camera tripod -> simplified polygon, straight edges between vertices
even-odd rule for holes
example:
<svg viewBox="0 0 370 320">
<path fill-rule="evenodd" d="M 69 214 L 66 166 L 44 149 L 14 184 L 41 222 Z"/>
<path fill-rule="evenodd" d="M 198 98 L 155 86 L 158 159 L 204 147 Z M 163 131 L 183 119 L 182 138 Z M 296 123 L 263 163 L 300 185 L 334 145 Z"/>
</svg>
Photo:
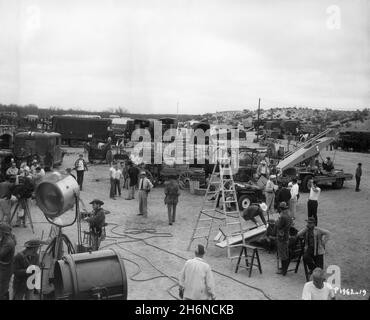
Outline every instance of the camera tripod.
<svg viewBox="0 0 370 320">
<path fill-rule="evenodd" d="M 24 221 L 25 221 L 27 217 L 29 220 L 32 232 L 35 233 L 34 230 L 32 219 L 28 203 L 27 199 L 24 198 L 18 199 L 13 212 L 10 219 L 9 223 L 11 226 L 12 220 L 13 222 L 14 217 L 18 211 L 19 207 L 24 210 Z"/>
</svg>

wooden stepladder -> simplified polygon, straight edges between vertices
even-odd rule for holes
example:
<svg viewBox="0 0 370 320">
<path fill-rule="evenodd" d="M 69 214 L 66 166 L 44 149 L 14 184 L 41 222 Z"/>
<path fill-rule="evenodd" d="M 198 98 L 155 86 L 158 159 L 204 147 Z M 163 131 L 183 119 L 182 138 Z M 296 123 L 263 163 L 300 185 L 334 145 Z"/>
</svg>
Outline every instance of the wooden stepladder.
<svg viewBox="0 0 370 320">
<path fill-rule="evenodd" d="M 239 255 L 232 256 L 231 252 L 234 247 L 242 247 L 245 243 L 242 225 L 242 218 L 240 214 L 236 190 L 232 171 L 230 158 L 220 158 L 214 167 L 208 184 L 206 193 L 204 197 L 201 209 L 197 217 L 196 223 L 187 250 L 190 250 L 192 242 L 196 239 L 205 239 L 207 248 L 216 219 L 220 221 L 219 226 L 219 234 L 216 236 L 215 241 L 227 240 L 227 255 L 230 260 L 239 259 Z M 242 243 L 234 244 L 229 242 L 230 238 L 241 235 Z M 220 205 L 221 209 L 217 207 Z"/>
</svg>

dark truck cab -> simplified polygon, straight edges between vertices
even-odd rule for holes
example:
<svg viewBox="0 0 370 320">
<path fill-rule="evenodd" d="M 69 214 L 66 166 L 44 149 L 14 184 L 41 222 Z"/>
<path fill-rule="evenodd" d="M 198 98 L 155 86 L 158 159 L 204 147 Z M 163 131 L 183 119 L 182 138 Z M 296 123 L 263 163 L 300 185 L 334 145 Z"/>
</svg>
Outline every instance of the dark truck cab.
<svg viewBox="0 0 370 320">
<path fill-rule="evenodd" d="M 61 165 L 62 163 L 64 154 L 61 148 L 61 135 L 57 133 L 22 132 L 15 135 L 14 144 L 14 155 L 16 162 L 21 163 L 19 162 L 25 161 L 29 163 L 36 157 L 40 162 L 46 169 L 51 169 L 55 166 Z"/>
</svg>

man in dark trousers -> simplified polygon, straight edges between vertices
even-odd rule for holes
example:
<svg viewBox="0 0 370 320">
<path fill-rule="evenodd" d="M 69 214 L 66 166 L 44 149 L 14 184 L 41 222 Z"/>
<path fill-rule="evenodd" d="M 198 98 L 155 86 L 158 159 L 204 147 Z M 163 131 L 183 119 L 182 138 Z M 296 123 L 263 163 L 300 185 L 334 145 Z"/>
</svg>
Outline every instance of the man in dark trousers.
<svg viewBox="0 0 370 320">
<path fill-rule="evenodd" d="M 126 200 L 130 200 L 135 198 L 135 188 L 137 185 L 138 181 L 139 169 L 133 165 L 133 164 L 130 160 L 128 163 L 128 180 L 129 178 L 128 187 L 128 196 L 126 199 Z"/>
<path fill-rule="evenodd" d="M 360 188 L 360 184 L 362 173 L 362 163 L 358 163 L 358 165 L 356 169 L 355 177 L 356 181 L 356 187 L 355 191 L 358 192 L 360 191 L 359 186 Z"/>
<path fill-rule="evenodd" d="M 277 273 L 285 276 L 287 272 L 289 264 L 289 233 L 291 226 L 293 222 L 290 216 L 288 211 L 289 207 L 285 202 L 281 202 L 279 206 L 280 211 L 280 216 L 276 223 L 276 227 L 277 247 L 278 257 L 281 261 L 282 267 Z"/>
<path fill-rule="evenodd" d="M 178 202 L 178 198 L 180 194 L 179 187 L 177 181 L 174 177 L 171 177 L 170 181 L 166 182 L 164 191 L 165 195 L 164 203 L 167 205 L 169 225 L 171 225 L 175 222 L 176 214 L 176 209 Z"/>
<path fill-rule="evenodd" d="M 84 176 L 84 172 L 87 171 L 88 171 L 87 164 L 83 157 L 83 154 L 79 154 L 79 158 L 75 161 L 74 168 L 76 170 L 77 176 L 77 182 L 79 186 L 81 191 L 82 191 L 83 182 Z"/>
<path fill-rule="evenodd" d="M 310 180 L 310 192 L 307 204 L 308 216 L 308 218 L 313 217 L 315 220 L 315 224 L 317 227 L 318 219 L 317 215 L 318 205 L 318 200 L 320 195 L 321 189 L 319 188 L 314 180 Z"/>
<path fill-rule="evenodd" d="M 100 206 L 104 205 L 104 202 L 98 199 L 95 199 L 89 203 L 93 205 L 92 206 L 93 210 L 89 216 L 89 217 L 85 218 L 85 221 L 89 223 L 90 229 L 91 238 L 92 246 L 92 250 L 97 251 L 99 248 L 103 231 L 103 229 L 105 225 L 105 210 Z"/>
<path fill-rule="evenodd" d="M 11 233 L 11 228 L 8 224 L 2 223 L 0 225 L 0 300 L 9 300 L 9 284 L 12 274 L 12 267 L 15 250 L 16 243 L 15 236 Z"/>
<path fill-rule="evenodd" d="M 291 195 L 290 188 L 289 188 L 285 186 L 281 185 L 278 190 L 277 194 L 276 195 L 276 200 L 275 202 L 277 206 L 278 212 L 279 210 L 279 204 L 282 202 L 284 202 L 288 204 L 291 198 Z"/>
<path fill-rule="evenodd" d="M 315 227 L 315 220 L 313 217 L 309 217 L 306 221 L 307 223 L 306 227 L 301 230 L 297 233 L 297 237 L 305 237 L 305 249 L 303 257 L 304 262 L 306 263 L 309 269 L 310 273 L 317 267 L 324 269 L 324 260 L 325 248 L 326 244 L 330 237 L 330 232 L 322 228 Z"/>
<path fill-rule="evenodd" d="M 253 204 L 251 205 L 247 208 L 243 210 L 242 215 L 245 221 L 246 219 L 246 221 L 250 220 L 256 224 L 258 226 L 259 226 L 255 218 L 257 216 L 259 216 L 261 219 L 264 225 L 267 225 L 264 215 L 264 212 L 267 212 L 267 205 L 264 203 L 259 204 L 261 205 Z"/>
<path fill-rule="evenodd" d="M 27 271 L 27 268 L 32 265 L 39 266 L 39 256 L 38 251 L 41 245 L 47 244 L 38 239 L 34 239 L 28 241 L 24 244 L 25 248 L 23 251 L 18 253 L 14 258 L 13 271 L 14 275 L 13 286 L 13 300 L 28 300 L 31 290 L 27 286 L 27 280 L 30 275 Z"/>
</svg>

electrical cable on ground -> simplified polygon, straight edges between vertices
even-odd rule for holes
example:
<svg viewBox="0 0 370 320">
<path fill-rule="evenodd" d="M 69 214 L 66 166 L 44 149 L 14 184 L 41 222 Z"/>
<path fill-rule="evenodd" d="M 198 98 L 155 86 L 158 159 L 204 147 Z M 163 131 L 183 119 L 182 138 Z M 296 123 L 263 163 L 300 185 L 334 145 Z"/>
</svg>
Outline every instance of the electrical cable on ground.
<svg viewBox="0 0 370 320">
<path fill-rule="evenodd" d="M 160 237 L 173 237 L 173 235 L 169 233 L 156 233 L 156 230 L 152 228 L 150 229 L 128 229 L 128 231 L 118 232 L 114 230 L 118 228 L 123 226 L 113 223 L 108 223 L 114 226 L 109 231 L 116 236 L 107 236 L 107 238 L 115 239 L 119 239 L 128 238 L 132 240 L 128 241 L 117 241 L 110 244 L 105 245 L 105 247 L 112 245 L 116 245 L 122 249 L 127 251 L 143 259 L 148 262 L 151 266 L 163 275 L 163 277 L 167 277 L 173 281 L 175 277 L 167 275 L 152 264 L 147 258 L 140 255 L 128 249 L 122 247 L 120 244 L 130 242 L 140 241 L 145 243 L 147 245 L 174 256 L 186 261 L 187 259 L 181 256 L 180 255 L 147 242 L 146 240 L 153 238 Z M 229 279 L 240 284 L 255 290 L 261 293 L 267 300 L 272 300 L 263 290 L 259 288 L 245 283 L 219 271 L 213 269 L 213 272 L 219 275 Z M 136 238 L 131 235 L 138 235 L 143 233 L 149 233 L 154 235 L 144 238 Z M 176 284 L 166 290 L 170 295 L 177 299 L 179 299 L 173 295 L 168 291 L 178 284 Z M 135 273 L 132 277 L 136 276 L 139 273 Z M 151 278 L 146 280 L 152 280 Z"/>
</svg>

